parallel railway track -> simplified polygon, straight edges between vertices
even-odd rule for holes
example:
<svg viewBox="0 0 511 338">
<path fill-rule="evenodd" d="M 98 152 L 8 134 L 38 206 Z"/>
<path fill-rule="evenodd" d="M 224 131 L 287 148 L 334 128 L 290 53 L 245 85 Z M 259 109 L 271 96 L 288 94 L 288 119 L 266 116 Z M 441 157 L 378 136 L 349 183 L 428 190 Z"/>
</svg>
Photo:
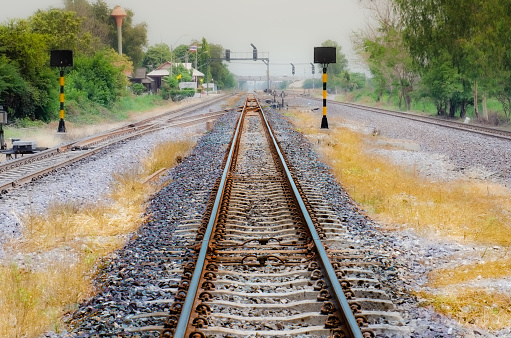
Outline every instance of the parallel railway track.
<svg viewBox="0 0 511 338">
<path fill-rule="evenodd" d="M 352 103 L 335 101 L 333 100 L 327 100 L 328 105 L 344 106 L 359 109 L 363 111 L 368 111 L 411 120 L 440 126 L 464 131 L 471 132 L 502 139 L 511 140 L 511 131 L 497 128 L 487 127 L 481 125 L 470 123 L 465 123 L 448 119 L 443 119 L 430 116 L 424 116 L 411 113 L 394 111 L 380 108 L 376 108 Z M 312 100 L 320 102 L 320 99 L 310 98 Z"/>
<path fill-rule="evenodd" d="M 0 163 L 0 195 L 19 186 L 38 179 L 57 169 L 88 157 L 115 143 L 120 142 L 162 129 L 175 126 L 183 127 L 215 119 L 224 114 L 226 110 L 201 114 L 193 114 L 193 112 L 226 98 L 222 95 L 221 97 L 181 109 L 177 111 L 171 111 L 127 125 L 75 141 L 60 145 L 56 147 L 33 154 L 28 155 L 12 160 Z"/>
<path fill-rule="evenodd" d="M 153 302 L 172 303 L 169 313 L 162 312 L 142 314 L 145 324 L 126 330 L 130 333 L 160 331 L 162 337 L 282 337 L 289 336 L 312 337 L 373 337 L 377 334 L 390 335 L 407 335 L 407 329 L 380 284 L 373 269 L 378 264 L 369 252 L 357 250 L 344 225 L 314 188 L 301 186 L 295 180 L 261 107 L 256 99 L 248 99 L 244 106 L 234 135 L 224 161 L 224 172 L 215 184 L 206 212 L 201 220 L 183 222 L 174 233 L 179 239 L 171 252 L 167 252 L 169 262 L 182 261 L 182 270 L 172 263 L 170 271 L 176 278 L 168 282 L 174 293 L 173 299 L 161 299 Z M 157 324 L 162 315 L 167 317 L 163 326 Z"/>
</svg>

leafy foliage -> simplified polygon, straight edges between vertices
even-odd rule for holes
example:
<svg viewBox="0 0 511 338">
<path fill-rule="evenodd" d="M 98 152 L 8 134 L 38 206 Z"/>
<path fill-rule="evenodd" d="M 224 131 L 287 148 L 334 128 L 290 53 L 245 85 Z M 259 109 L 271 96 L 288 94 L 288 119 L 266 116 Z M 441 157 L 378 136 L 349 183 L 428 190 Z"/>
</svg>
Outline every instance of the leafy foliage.
<svg viewBox="0 0 511 338">
<path fill-rule="evenodd" d="M 134 94 L 137 95 L 141 95 L 146 91 L 146 87 L 143 84 L 139 83 L 133 83 L 131 87 Z"/>
<path fill-rule="evenodd" d="M 86 99 L 100 104 L 106 106 L 110 105 L 116 101 L 123 95 L 128 84 L 127 79 L 123 73 L 123 68 L 128 61 L 111 49 L 105 49 L 98 52 L 92 57 L 80 56 L 76 58 L 73 69 L 68 76 L 68 86 L 70 90 L 68 95 L 69 99 L 78 101 Z"/>
<path fill-rule="evenodd" d="M 75 12 L 64 11 L 56 9 L 52 9 L 48 11 L 44 11 L 38 10 L 30 19 L 31 32 L 43 35 L 43 36 L 49 50 L 58 49 L 65 49 L 76 50 L 77 46 L 81 44 L 78 38 L 80 32 L 81 24 L 83 19 L 77 16 Z"/>
<path fill-rule="evenodd" d="M 162 44 L 157 44 L 149 47 L 146 52 L 143 59 L 142 66 L 148 69 L 149 72 L 155 69 L 165 62 L 171 60 L 171 52 L 170 48 L 167 44 L 161 43 Z"/>
<path fill-rule="evenodd" d="M 369 10 L 376 25 L 356 34 L 354 39 L 358 54 L 362 56 L 371 71 L 379 98 L 386 94 L 391 98 L 395 94 L 399 95 L 400 106 L 404 98 L 405 109 L 409 109 L 412 97 L 423 99 L 428 98 L 434 101 L 439 114 L 448 114 L 453 118 L 458 111 L 461 118 L 466 114 L 468 105 L 472 104 L 477 118 L 479 90 L 483 93 L 483 113 L 485 109 L 485 99 L 487 94 L 497 97 L 504 107 L 505 115 L 507 102 L 511 102 L 511 87 L 507 85 L 511 80 L 511 55 L 508 51 L 511 40 L 509 29 L 511 25 L 511 5 L 508 1 L 490 0 L 486 1 L 474 0 L 382 0 L 378 1 L 361 0 Z M 488 118 L 485 112 L 482 118 Z"/>
</svg>

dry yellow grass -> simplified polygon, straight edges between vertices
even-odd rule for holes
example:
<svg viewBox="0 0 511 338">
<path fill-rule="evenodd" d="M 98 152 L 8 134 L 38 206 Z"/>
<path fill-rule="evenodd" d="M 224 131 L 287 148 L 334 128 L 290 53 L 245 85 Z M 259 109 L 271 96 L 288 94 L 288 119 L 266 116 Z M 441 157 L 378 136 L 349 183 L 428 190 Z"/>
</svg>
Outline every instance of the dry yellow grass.
<svg viewBox="0 0 511 338">
<path fill-rule="evenodd" d="M 412 227 L 421 235 L 491 247 L 496 245 L 506 248 L 511 247 L 511 191 L 506 187 L 488 182 L 474 182 L 466 180 L 434 182 L 420 176 L 414 168 L 401 167 L 374 153 L 373 149 L 377 146 L 372 135 L 367 135 L 344 128 L 335 127 L 344 121 L 329 118 L 330 130 L 319 130 L 319 118 L 310 114 L 291 111 L 290 115 L 298 127 L 316 146 L 324 161 L 330 165 L 334 174 L 355 201 L 362 205 L 364 210 L 391 230 L 402 227 Z M 510 302 L 509 296 L 488 292 L 483 289 L 465 290 L 463 283 L 485 278 L 499 278 L 511 276 L 511 259 L 506 254 L 500 257 L 488 257 L 474 265 L 437 270 L 430 274 L 431 287 L 438 288 L 436 293 L 422 293 L 426 304 L 432 304 L 440 311 L 452 315 L 464 323 L 473 323 L 489 329 L 511 327 Z"/>
<path fill-rule="evenodd" d="M 24 226 L 23 240 L 12 244 L 12 251 L 24 256 L 26 262 L 15 264 L 4 263 L 0 268 L 0 337 L 36 337 L 46 330 L 54 330 L 58 332 L 61 328 L 60 318 L 66 311 L 70 311 L 79 301 L 93 293 L 90 281 L 94 273 L 94 267 L 102 257 L 121 247 L 129 234 L 135 231 L 144 221 L 145 204 L 148 197 L 158 189 L 159 185 L 143 184 L 145 178 L 160 169 L 172 167 L 192 149 L 194 142 L 179 141 L 162 143 L 156 146 L 148 157 L 142 160 L 140 167 L 127 169 L 115 175 L 112 189 L 107 197 L 97 204 L 79 205 L 75 203 L 53 204 L 42 214 L 31 212 L 21 216 Z M 39 256 L 37 263 L 32 261 L 34 256 Z"/>
<path fill-rule="evenodd" d="M 426 306 L 430 305 L 440 312 L 450 316 L 455 319 L 464 324 L 470 324 L 491 330 L 498 330 L 511 327 L 511 296 L 505 293 L 489 292 L 483 289 L 467 288 L 463 289 L 439 294 L 435 294 L 423 292 L 419 293 L 418 296 L 424 298 L 423 305 Z"/>
<path fill-rule="evenodd" d="M 428 278 L 430 286 L 437 288 L 442 287 L 447 287 L 452 285 L 464 283 L 478 279 L 484 276 L 486 278 L 501 278 L 511 276 L 511 257 L 506 257 L 501 259 L 488 261 L 484 261 L 480 263 L 469 265 L 464 265 L 448 269 L 438 269 L 429 274 Z"/>
<path fill-rule="evenodd" d="M 302 131 L 315 143 L 325 162 L 331 166 L 334 174 L 354 199 L 376 218 L 390 224 L 395 223 L 416 228 L 419 232 L 436 233 L 440 236 L 486 244 L 511 246 L 511 190 L 499 185 L 490 183 L 477 183 L 466 181 L 456 181 L 434 182 L 422 177 L 411 168 L 404 168 L 392 163 L 383 157 L 368 151 L 373 147 L 370 135 L 364 135 L 345 128 L 332 128 L 328 132 L 320 131 L 317 120 L 309 114 L 296 114 L 296 120 Z"/>
</svg>

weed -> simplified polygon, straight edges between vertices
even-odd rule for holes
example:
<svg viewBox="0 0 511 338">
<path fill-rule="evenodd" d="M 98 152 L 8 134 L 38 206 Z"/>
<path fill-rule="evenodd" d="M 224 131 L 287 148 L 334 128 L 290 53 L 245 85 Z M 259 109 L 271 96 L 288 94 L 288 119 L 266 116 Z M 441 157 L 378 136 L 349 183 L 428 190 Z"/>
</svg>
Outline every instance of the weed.
<svg viewBox="0 0 511 338">
<path fill-rule="evenodd" d="M 365 211 L 383 224 L 401 224 L 401 227 L 414 227 L 418 236 L 437 236 L 455 241 L 476 243 L 478 245 L 511 247 L 510 225 L 511 221 L 511 191 L 502 185 L 484 182 L 480 183 L 465 180 L 434 182 L 422 177 L 412 168 L 402 168 L 390 162 L 382 156 L 374 154 L 373 136 L 366 136 L 346 128 L 334 127 L 344 122 L 334 118 L 329 119 L 333 127 L 326 133 L 316 128 L 317 121 L 309 114 L 293 112 L 295 123 L 316 147 L 325 162 L 330 165 L 334 174 L 353 199 L 362 206 Z M 511 315 L 509 309 L 510 301 L 508 296 L 498 300 L 499 295 L 476 289 L 469 291 L 464 290 L 463 283 L 485 278 L 501 278 L 511 276 L 511 260 L 506 257 L 494 257 L 486 258 L 484 254 L 479 263 L 468 266 L 462 266 L 452 269 L 439 269 L 430 274 L 431 287 L 440 289 L 439 294 L 423 293 L 426 303 L 433 305 L 440 311 L 453 315 L 462 322 L 473 323 L 489 328 L 500 328 L 509 327 L 511 323 Z M 495 302 L 496 306 L 487 306 Z M 334 143 L 335 147 L 327 146 Z"/>
<path fill-rule="evenodd" d="M 90 283 L 95 271 L 95 267 L 101 259 L 123 245 L 128 235 L 140 227 L 145 220 L 144 212 L 147 199 L 159 186 L 141 183 L 147 175 L 162 167 L 170 168 L 177 163 L 176 157 L 185 157 L 193 146 L 193 142 L 175 141 L 157 145 L 148 158 L 141 161 L 142 165 L 116 174 L 108 198 L 100 198 L 96 204 L 58 203 L 51 204 L 44 214 L 31 211 L 21 216 L 25 231 L 22 241 L 11 243 L 13 251 L 28 258 L 24 262 L 0 267 L 0 337 L 35 337 L 49 329 L 59 332 L 63 325 L 59 320 L 65 311 L 72 311 L 81 300 L 91 295 L 93 291 Z M 37 257 L 37 261 L 32 261 L 31 257 Z"/>
</svg>

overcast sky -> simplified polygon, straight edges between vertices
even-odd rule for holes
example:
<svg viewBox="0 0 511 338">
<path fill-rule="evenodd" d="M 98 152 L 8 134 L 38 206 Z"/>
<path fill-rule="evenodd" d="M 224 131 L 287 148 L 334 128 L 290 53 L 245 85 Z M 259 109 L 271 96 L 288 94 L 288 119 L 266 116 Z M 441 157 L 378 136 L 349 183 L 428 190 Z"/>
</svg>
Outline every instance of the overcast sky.
<svg viewBox="0 0 511 338">
<path fill-rule="evenodd" d="M 148 26 L 148 41 L 150 45 L 162 42 L 171 45 L 188 44 L 193 40 L 205 38 L 209 43 L 218 44 L 231 51 L 231 57 L 241 56 L 250 58 L 252 50 L 251 43 L 256 46 L 259 52 L 270 58 L 270 75 L 285 75 L 291 76 L 291 63 L 295 64 L 295 77 L 310 77 L 314 47 L 329 39 L 335 41 L 342 46 L 342 51 L 347 55 L 351 68 L 358 70 L 350 39 L 351 33 L 365 27 L 367 20 L 358 0 L 319 0 L 315 1 L 285 0 L 207 0 L 184 1 L 160 0 L 105 0 L 110 7 L 118 5 L 134 11 L 134 23 L 146 22 Z M 30 17 L 37 9 L 62 8 L 62 0 L 17 0 L 3 5 L 0 11 L 0 22 L 4 23 L 9 19 Z M 240 75 L 266 75 L 266 65 L 261 61 L 232 61 L 229 66 L 231 71 Z M 316 66 L 316 77 L 321 72 Z"/>
</svg>

